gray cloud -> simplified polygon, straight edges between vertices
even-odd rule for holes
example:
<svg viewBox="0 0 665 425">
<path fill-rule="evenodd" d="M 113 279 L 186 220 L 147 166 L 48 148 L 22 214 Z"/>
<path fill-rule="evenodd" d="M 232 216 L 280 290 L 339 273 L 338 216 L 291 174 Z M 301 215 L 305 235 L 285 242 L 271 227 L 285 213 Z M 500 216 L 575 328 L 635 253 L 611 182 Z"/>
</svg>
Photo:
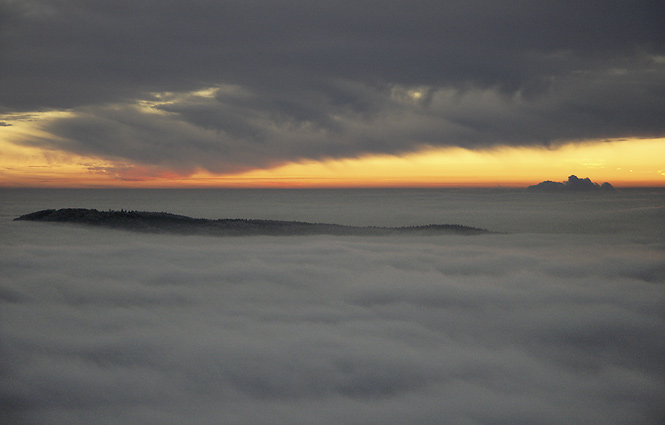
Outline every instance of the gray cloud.
<svg viewBox="0 0 665 425">
<path fill-rule="evenodd" d="M 205 238 L 137 238 L 128 234 L 115 244 L 98 245 L 76 238 L 63 248 L 28 245 L 3 254 L 3 290 L 14 295 L 3 302 L 3 363 L 11 368 L 4 371 L 3 388 L 13 423 L 51 422 L 143 423 L 147 420 L 241 423 L 338 423 L 344 415 L 351 415 L 351 423 L 373 423 L 404 414 L 413 423 L 429 423 L 443 416 L 455 423 L 534 421 L 551 424 L 567 423 L 574 418 L 616 424 L 629 422 L 658 423 L 663 386 L 662 351 L 662 286 L 644 281 L 628 267 L 611 267 L 611 260 L 587 256 L 588 245 L 562 252 L 555 246 L 535 250 L 510 243 L 511 255 L 496 247 L 506 241 L 454 238 L 455 244 L 412 241 L 406 248 L 399 240 L 376 242 L 313 238 L 293 242 L 256 238 L 227 244 Z M 585 274 L 560 277 L 572 257 Z M 635 254 L 652 254 L 645 246 Z M 642 262 L 653 268 L 655 259 Z"/>
<path fill-rule="evenodd" d="M 168 197 L 161 191 L 115 192 L 5 192 L 0 250 L 2 320 L 0 324 L 0 392 L 3 423 L 66 423 L 141 424 L 146 423 L 317 424 L 439 423 L 443 417 L 451 424 L 512 423 L 568 424 L 572 422 L 661 424 L 663 417 L 665 333 L 662 234 L 654 231 L 662 221 L 661 195 L 639 191 L 598 198 L 568 197 L 566 203 L 514 193 L 408 192 L 409 208 L 386 206 L 382 220 L 421 220 L 442 215 L 441 201 L 456 218 L 494 220 L 495 227 L 512 227 L 507 217 L 550 223 L 565 234 L 524 222 L 511 229 L 532 231 L 504 235 L 384 238 L 280 237 L 218 238 L 152 235 L 7 220 L 44 203 L 89 202 L 99 209 L 122 200 L 138 206 L 162 201 L 157 208 L 202 208 L 215 214 L 296 214 L 324 219 L 331 213 L 348 220 L 371 217 L 370 208 L 383 202 L 369 199 L 374 192 L 329 195 L 324 192 L 291 193 L 288 207 L 274 200 L 286 196 L 278 192 L 196 191 Z M 598 220 L 613 233 L 587 225 Z M 490 214 L 479 205 L 495 200 Z"/>
<path fill-rule="evenodd" d="M 477 146 L 546 144 L 594 138 L 649 137 L 665 135 L 662 121 L 665 54 L 662 4 L 656 1 L 622 2 L 503 2 L 474 1 L 437 3 L 427 2 L 365 1 L 347 5 L 329 5 L 298 1 L 279 2 L 123 1 L 111 3 L 31 1 L 5 2 L 2 12 L 2 110 L 9 112 L 70 108 L 76 116 L 42 125 L 49 133 L 66 139 L 37 140 L 33 143 L 86 154 L 190 171 L 197 166 L 220 173 L 274 165 L 287 161 L 410 151 L 429 145 Z M 155 93 L 176 93 L 179 97 L 152 106 L 169 114 L 159 116 L 134 109 L 137 101 L 155 101 Z M 221 86 L 215 97 L 195 97 L 188 92 Z"/>
</svg>

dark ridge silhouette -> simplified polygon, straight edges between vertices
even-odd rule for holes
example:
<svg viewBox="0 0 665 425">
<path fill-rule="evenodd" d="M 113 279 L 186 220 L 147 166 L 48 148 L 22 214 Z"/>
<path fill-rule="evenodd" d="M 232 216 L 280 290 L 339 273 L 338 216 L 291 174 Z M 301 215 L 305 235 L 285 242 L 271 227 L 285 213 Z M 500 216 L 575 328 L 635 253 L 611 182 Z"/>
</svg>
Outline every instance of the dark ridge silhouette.
<svg viewBox="0 0 665 425">
<path fill-rule="evenodd" d="M 601 185 L 592 181 L 588 178 L 581 179 L 574 175 L 570 175 L 566 183 L 549 181 L 550 180 L 544 181 L 536 185 L 527 186 L 527 190 L 544 191 L 615 191 L 614 187 L 609 183 L 605 182 Z"/>
<path fill-rule="evenodd" d="M 162 212 L 122 211 L 99 211 L 95 209 L 69 208 L 43 210 L 24 215 L 14 219 L 14 221 L 21 220 L 47 222 L 60 222 L 99 226 L 150 233 L 171 233 L 222 236 L 272 235 L 278 236 L 295 235 L 346 235 L 373 236 L 403 234 L 431 235 L 442 234 L 454 234 L 473 235 L 487 233 L 495 233 L 484 229 L 452 224 L 438 224 L 404 227 L 367 227 L 320 223 L 312 223 L 292 221 L 246 219 L 219 219 L 215 220 L 190 217 Z"/>
</svg>

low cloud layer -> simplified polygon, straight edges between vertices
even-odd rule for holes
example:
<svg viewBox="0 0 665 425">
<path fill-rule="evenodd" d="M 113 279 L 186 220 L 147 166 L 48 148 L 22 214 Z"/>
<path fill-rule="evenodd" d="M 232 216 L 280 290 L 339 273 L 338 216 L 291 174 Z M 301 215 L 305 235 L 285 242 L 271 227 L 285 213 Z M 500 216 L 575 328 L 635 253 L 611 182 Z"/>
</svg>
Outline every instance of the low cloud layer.
<svg viewBox="0 0 665 425">
<path fill-rule="evenodd" d="M 363 1 L 346 6 L 294 1 L 281 2 L 121 1 L 111 4 L 31 1 L 5 2 L 2 11 L 2 67 L 0 112 L 9 113 L 68 109 L 70 117 L 40 120 L 38 127 L 50 134 L 23 143 L 188 173 L 201 168 L 216 172 L 232 172 L 306 159 L 343 158 L 366 154 L 409 152 L 431 146 L 490 147 L 500 145 L 547 145 L 576 140 L 663 136 L 665 47 L 661 2 L 576 2 L 502 3 L 478 1 L 435 3 L 427 2 Z"/>
<path fill-rule="evenodd" d="M 656 425 L 664 420 L 665 370 L 663 363 L 665 333 L 662 238 L 652 233 L 648 239 L 634 237 L 627 227 L 619 234 L 511 234 L 507 235 L 363 238 L 315 237 L 271 238 L 267 237 L 225 238 L 149 235 L 44 223 L 6 222 L 1 252 L 0 390 L 2 423 L 99 424 L 310 424 L 449 423 L 453 424 L 514 423 L 569 424 L 579 422 L 615 425 L 637 423 Z M 605 212 L 608 226 L 644 216 L 650 224 L 659 221 L 653 213 L 617 208 Z"/>
</svg>

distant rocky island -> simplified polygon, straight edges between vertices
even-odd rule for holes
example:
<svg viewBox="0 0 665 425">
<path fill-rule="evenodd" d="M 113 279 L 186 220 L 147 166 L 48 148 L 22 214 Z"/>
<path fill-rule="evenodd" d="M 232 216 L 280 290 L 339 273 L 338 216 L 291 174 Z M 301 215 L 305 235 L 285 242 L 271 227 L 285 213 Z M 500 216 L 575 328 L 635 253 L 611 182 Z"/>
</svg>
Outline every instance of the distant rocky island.
<svg viewBox="0 0 665 425">
<path fill-rule="evenodd" d="M 396 227 L 353 226 L 334 224 L 271 220 L 247 219 L 203 219 L 161 212 L 130 211 L 120 210 L 101 211 L 94 209 L 68 208 L 66 209 L 50 209 L 38 211 L 15 218 L 14 221 L 30 221 L 71 223 L 151 233 L 167 233 L 226 236 L 271 235 L 276 236 L 299 235 L 347 235 L 372 236 L 410 234 L 415 235 L 459 234 L 466 235 L 474 235 L 486 233 L 494 233 L 485 229 L 453 224 L 436 224 L 420 226 Z"/>
<path fill-rule="evenodd" d="M 535 185 L 528 186 L 527 189 L 533 191 L 546 191 L 550 192 L 563 191 L 615 191 L 614 187 L 609 182 L 605 182 L 600 185 L 597 183 L 593 182 L 588 178 L 581 179 L 574 175 L 568 176 L 568 181 L 564 182 L 544 181 Z"/>
</svg>

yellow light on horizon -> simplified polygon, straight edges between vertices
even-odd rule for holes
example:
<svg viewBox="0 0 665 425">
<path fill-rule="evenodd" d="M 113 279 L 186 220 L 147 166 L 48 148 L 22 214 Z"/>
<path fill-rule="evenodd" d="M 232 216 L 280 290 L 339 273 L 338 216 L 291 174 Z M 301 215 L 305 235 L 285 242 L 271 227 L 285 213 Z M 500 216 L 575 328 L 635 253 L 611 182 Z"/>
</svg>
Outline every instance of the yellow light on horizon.
<svg viewBox="0 0 665 425">
<path fill-rule="evenodd" d="M 191 175 L 180 175 L 175 171 L 149 166 L 88 157 L 12 143 L 8 139 L 20 141 L 29 130 L 21 125 L 14 127 L 3 127 L 0 131 L 4 136 L 0 141 L 0 187 L 237 187 L 313 187 L 493 187 L 497 186 L 522 187 L 545 180 L 563 181 L 573 174 L 601 183 L 607 181 L 618 187 L 637 186 L 665 186 L 665 139 L 622 140 L 569 144 L 553 149 L 534 147 L 503 147 L 485 150 L 470 150 L 459 148 L 431 148 L 418 152 L 401 155 L 374 155 L 351 159 L 340 159 L 291 163 L 270 169 L 255 170 L 233 174 L 216 174 L 202 170 Z"/>
<path fill-rule="evenodd" d="M 546 180 L 564 181 L 571 174 L 590 178 L 601 183 L 607 181 L 616 186 L 665 186 L 665 139 L 629 140 L 564 145 L 556 149 L 527 147 L 517 148 L 506 147 L 476 151 L 459 148 L 434 148 L 419 152 L 400 156 L 388 155 L 376 155 L 353 159 L 314 161 L 289 164 L 269 170 L 256 170 L 233 176 L 215 176 L 209 173 L 199 173 L 191 178 L 242 186 L 337 187 L 429 187 L 464 186 L 491 187 L 496 186 L 520 187 Z"/>
</svg>

